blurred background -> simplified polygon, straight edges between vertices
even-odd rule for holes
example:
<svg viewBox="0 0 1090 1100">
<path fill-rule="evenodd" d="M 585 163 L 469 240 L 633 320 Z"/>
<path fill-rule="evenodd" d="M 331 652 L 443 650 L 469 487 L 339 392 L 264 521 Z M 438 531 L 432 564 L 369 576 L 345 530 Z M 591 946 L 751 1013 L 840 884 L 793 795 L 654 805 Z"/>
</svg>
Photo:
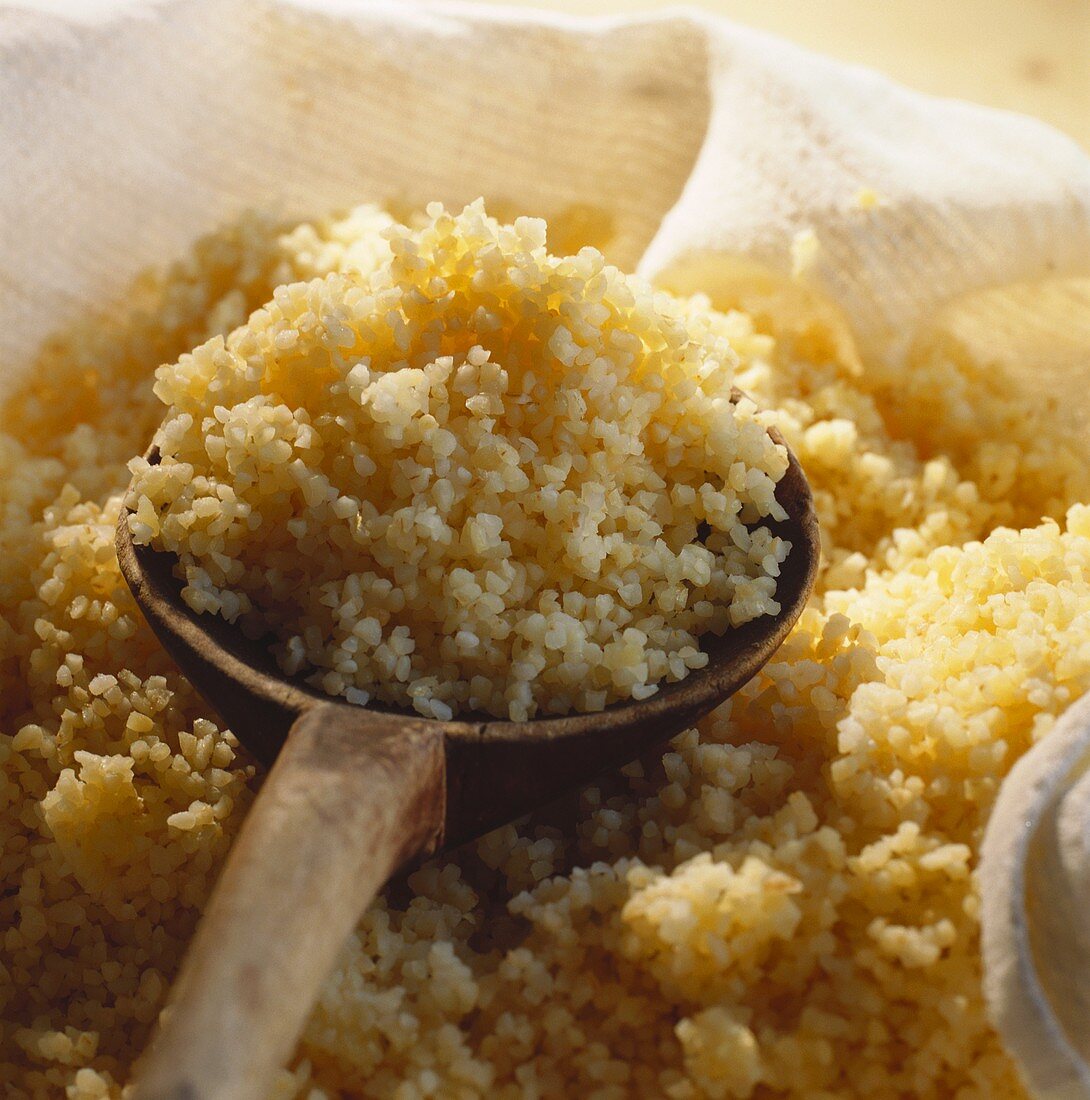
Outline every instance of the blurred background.
<svg viewBox="0 0 1090 1100">
<path fill-rule="evenodd" d="M 866 64 L 924 92 L 961 98 L 1030 114 L 1055 125 L 1090 149 L 1090 0 L 690 0 L 694 5 L 781 35 L 841 60 Z M 516 6 L 541 7 L 574 13 L 613 13 L 656 10 L 671 6 L 664 0 L 503 0 Z"/>
<path fill-rule="evenodd" d="M 1051 123 L 1090 149 L 1090 0 L 684 0 L 689 4 L 792 39 L 800 44 L 845 61 L 866 64 L 910 86 L 937 95 L 953 96 L 1029 114 Z M 657 10 L 676 5 L 680 0 L 478 0 L 486 4 L 546 8 L 576 14 L 610 14 Z M 9 6 L 69 11 L 108 8 L 124 0 L 0 0 Z M 341 0 L 349 5 L 369 0 Z"/>
</svg>

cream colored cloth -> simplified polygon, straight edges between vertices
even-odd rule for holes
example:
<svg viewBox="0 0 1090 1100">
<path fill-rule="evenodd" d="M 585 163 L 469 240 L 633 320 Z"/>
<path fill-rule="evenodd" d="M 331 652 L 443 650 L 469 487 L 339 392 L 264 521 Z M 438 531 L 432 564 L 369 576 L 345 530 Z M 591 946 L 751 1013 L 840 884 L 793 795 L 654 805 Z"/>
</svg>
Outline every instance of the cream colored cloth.
<svg viewBox="0 0 1090 1100">
<path fill-rule="evenodd" d="M 371 199 L 459 204 L 479 196 L 547 217 L 578 205 L 604 210 L 613 226 L 612 258 L 675 287 L 720 293 L 743 277 L 787 279 L 802 260 L 807 283 L 838 305 L 867 355 L 898 357 L 969 294 L 1011 284 L 1090 275 L 1090 158 L 1059 134 L 1027 119 L 910 93 L 867 71 L 835 64 L 759 33 L 681 9 L 658 18 L 579 20 L 523 11 L 348 0 L 0 0 L 0 383 L 16 376 L 42 338 L 88 303 L 110 299 L 138 270 L 181 252 L 195 236 L 254 206 L 305 216 Z M 997 1023 L 1040 1097 L 1090 1097 L 1090 782 L 1086 776 L 1090 704 L 1084 704 L 1023 760 L 1007 782 L 990 831 L 982 874 L 988 991 Z M 1063 384 L 1065 396 L 1090 405 L 1085 343 L 1060 338 L 1072 319 L 1061 294 L 1051 330 L 1036 306 L 1022 306 L 1021 348 L 1039 371 L 1029 384 Z M 976 326 L 990 333 L 996 313 L 993 301 Z"/>
<path fill-rule="evenodd" d="M 1017 763 L 1005 782 L 989 822 L 983 850 L 984 955 L 987 967 L 987 989 L 993 1020 L 1017 1056 L 1037 1095 L 1055 1100 L 1081 1100 L 1090 1095 L 1090 693 L 1068 709 L 1051 732 Z"/>
</svg>

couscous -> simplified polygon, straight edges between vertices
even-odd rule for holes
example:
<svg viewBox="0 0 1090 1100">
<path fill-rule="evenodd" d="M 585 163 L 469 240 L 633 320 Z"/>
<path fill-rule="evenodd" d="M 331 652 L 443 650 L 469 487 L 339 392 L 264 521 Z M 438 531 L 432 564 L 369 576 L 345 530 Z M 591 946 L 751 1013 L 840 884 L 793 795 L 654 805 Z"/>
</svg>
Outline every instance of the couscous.
<svg viewBox="0 0 1090 1100">
<path fill-rule="evenodd" d="M 197 612 L 220 615 L 255 637 L 272 633 L 281 670 L 361 705 L 374 698 L 444 720 L 468 710 L 523 721 L 541 712 L 596 711 L 620 699 L 643 699 L 707 663 L 699 638 L 778 612 L 776 578 L 791 546 L 761 522 L 787 518 L 774 493 L 787 467 L 786 448 L 772 441 L 752 401 L 732 394 L 736 358 L 727 336 L 708 316 L 620 272 L 591 247 L 564 259 L 545 251 L 545 222 L 525 217 L 501 226 L 477 202 L 455 217 L 435 203 L 421 227 L 387 229 L 388 258 L 366 276 L 351 271 L 287 285 L 225 340 L 218 336 L 157 372 L 156 394 L 168 407 L 153 461 L 133 460 L 132 540 L 178 556 L 183 598 Z"/>
<path fill-rule="evenodd" d="M 858 363 L 827 325 L 751 309 L 705 315 L 738 356 L 734 382 L 768 410 L 809 475 L 822 524 L 824 567 L 815 598 L 781 652 L 735 699 L 668 747 L 542 812 L 414 872 L 366 913 L 314 1010 L 278 1097 L 650 1097 L 1017 1097 L 1023 1090 L 987 1019 L 981 993 L 976 859 L 982 830 L 1003 774 L 1090 680 L 1090 483 L 1058 410 L 1011 390 L 953 339 L 920 347 L 905 371 Z M 363 207 L 346 218 L 292 227 L 254 218 L 199 244 L 192 257 L 50 344 L 4 407 L 0 443 L 0 881 L 0 1087 L 7 1096 L 117 1097 L 152 1024 L 255 785 L 255 768 L 157 646 L 119 574 L 112 541 L 132 456 L 142 452 L 163 414 L 152 392 L 154 368 L 239 325 L 282 284 L 385 263 L 390 214 Z"/>
</svg>

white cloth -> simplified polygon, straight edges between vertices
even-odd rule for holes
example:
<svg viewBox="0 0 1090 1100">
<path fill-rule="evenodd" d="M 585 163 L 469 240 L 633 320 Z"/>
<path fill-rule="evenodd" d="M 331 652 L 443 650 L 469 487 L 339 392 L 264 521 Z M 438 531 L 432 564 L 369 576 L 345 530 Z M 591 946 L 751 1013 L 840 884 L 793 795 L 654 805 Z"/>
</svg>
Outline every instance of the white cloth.
<svg viewBox="0 0 1090 1100">
<path fill-rule="evenodd" d="M 547 218 L 577 203 L 607 210 L 613 222 L 612 258 L 681 289 L 709 289 L 745 270 L 788 277 L 796 234 L 814 229 L 820 245 L 807 280 L 839 306 L 868 355 L 897 356 L 945 306 L 972 291 L 1067 274 L 1090 276 L 1090 159 L 1062 135 L 1028 119 L 911 93 L 866 70 L 842 66 L 754 31 L 681 8 L 660 17 L 580 19 L 530 12 L 378 0 L 0 0 L 0 383 L 17 375 L 41 339 L 86 304 L 119 293 L 136 271 L 180 253 L 195 236 L 253 206 L 309 215 L 371 199 L 459 204 L 480 195 Z M 1026 757 L 1008 780 L 989 835 L 983 870 L 986 977 L 996 1021 L 1041 1097 L 1090 1097 L 1090 943 L 1090 783 L 1073 763 L 1085 749 L 1090 715 L 1085 705 Z M 877 209 L 861 211 L 862 188 L 881 196 Z"/>
<path fill-rule="evenodd" d="M 1090 1095 L 1090 697 L 1088 693 L 1069 708 L 1045 738 L 1019 760 L 1005 781 L 988 824 L 982 858 L 983 941 L 987 992 L 993 1020 L 1019 1061 L 1036 1094 L 1049 1100 L 1083 1100 Z"/>
</svg>

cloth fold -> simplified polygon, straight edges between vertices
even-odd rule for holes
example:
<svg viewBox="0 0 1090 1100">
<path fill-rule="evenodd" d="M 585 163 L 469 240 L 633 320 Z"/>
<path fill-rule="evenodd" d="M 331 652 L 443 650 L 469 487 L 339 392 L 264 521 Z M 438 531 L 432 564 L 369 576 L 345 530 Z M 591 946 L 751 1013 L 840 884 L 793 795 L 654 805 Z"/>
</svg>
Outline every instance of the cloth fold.
<svg viewBox="0 0 1090 1100">
<path fill-rule="evenodd" d="M 180 253 L 193 238 L 252 206 L 306 216 L 368 200 L 463 203 L 483 194 L 494 205 L 549 217 L 578 207 L 609 225 L 611 258 L 675 289 L 724 296 L 739 280 L 760 278 L 789 285 L 795 279 L 836 306 L 866 356 L 898 360 L 925 336 L 934 318 L 976 292 L 1090 274 L 1090 158 L 1064 136 L 1028 119 L 912 93 L 868 71 L 833 63 L 766 35 L 684 8 L 653 17 L 581 19 L 532 12 L 383 0 L 99 0 L 49 14 L 25 0 L 0 5 L 0 386 L 16 377 L 42 339 L 86 305 L 118 295 L 139 270 Z M 985 963 L 994 1019 L 1040 1097 L 1090 1096 L 1090 949 L 1083 919 L 1090 897 L 1090 794 L 1085 753 L 1090 711 L 1083 702 L 1011 772 L 992 822 L 982 864 Z M 1090 405 L 1090 363 L 1082 376 L 1064 376 L 1065 399 Z M 1026 360 L 1047 360 L 1056 341 L 1041 325 Z"/>
</svg>

